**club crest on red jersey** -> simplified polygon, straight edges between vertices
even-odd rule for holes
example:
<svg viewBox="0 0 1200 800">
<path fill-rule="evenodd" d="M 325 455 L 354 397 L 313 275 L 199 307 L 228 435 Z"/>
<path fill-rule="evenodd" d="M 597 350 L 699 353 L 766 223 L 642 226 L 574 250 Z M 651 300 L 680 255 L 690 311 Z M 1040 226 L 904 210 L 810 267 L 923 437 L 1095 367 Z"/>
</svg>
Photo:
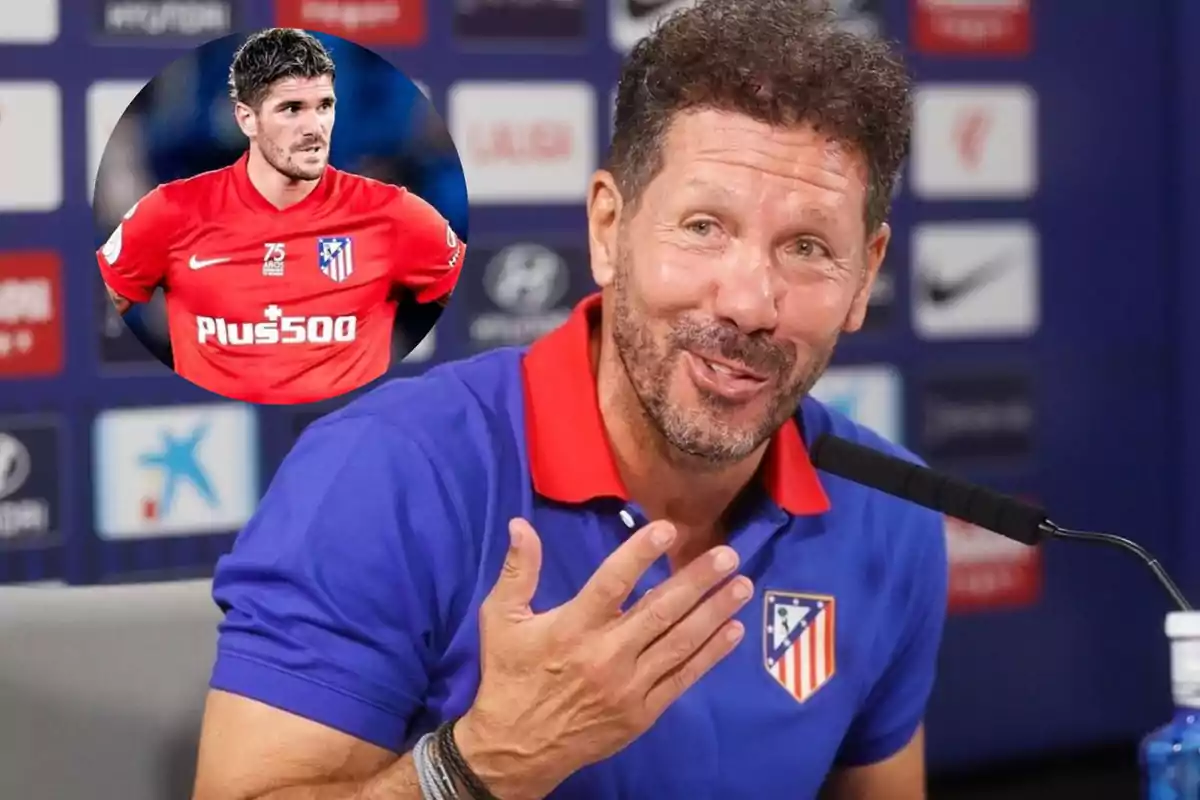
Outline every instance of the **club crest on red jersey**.
<svg viewBox="0 0 1200 800">
<path fill-rule="evenodd" d="M 803 703 L 825 685 L 835 674 L 835 600 L 833 596 L 768 590 L 764 596 L 764 667 L 774 680 L 797 701 Z"/>
<path fill-rule="evenodd" d="M 348 236 L 341 237 L 323 237 L 317 239 L 318 257 L 318 262 L 321 272 L 336 283 L 341 283 L 350 278 L 354 272 L 352 238 Z"/>
</svg>

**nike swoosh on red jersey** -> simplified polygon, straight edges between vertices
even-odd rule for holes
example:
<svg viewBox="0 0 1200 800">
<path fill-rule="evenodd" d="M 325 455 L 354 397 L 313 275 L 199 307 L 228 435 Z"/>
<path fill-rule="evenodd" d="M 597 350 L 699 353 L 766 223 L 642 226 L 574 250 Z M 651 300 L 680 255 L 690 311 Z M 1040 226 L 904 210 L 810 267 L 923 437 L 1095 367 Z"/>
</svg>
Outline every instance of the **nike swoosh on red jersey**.
<svg viewBox="0 0 1200 800">
<path fill-rule="evenodd" d="M 189 261 L 189 268 L 193 270 L 198 270 L 206 267 L 228 262 L 232 259 L 228 257 L 204 260 L 197 259 L 195 255 L 192 255 Z"/>
</svg>

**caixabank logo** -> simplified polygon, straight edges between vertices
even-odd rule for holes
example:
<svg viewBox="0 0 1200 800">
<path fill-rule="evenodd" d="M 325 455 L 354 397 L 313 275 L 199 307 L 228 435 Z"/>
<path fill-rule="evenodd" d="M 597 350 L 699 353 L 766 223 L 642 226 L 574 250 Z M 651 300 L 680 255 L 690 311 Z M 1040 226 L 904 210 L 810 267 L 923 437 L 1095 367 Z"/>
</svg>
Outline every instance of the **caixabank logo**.
<svg viewBox="0 0 1200 800">
<path fill-rule="evenodd" d="M 216 404 L 108 409 L 96 417 L 93 435 L 93 471 L 95 487 L 95 530 L 100 539 L 117 541 L 236 532 L 249 520 L 258 501 L 259 470 L 257 418 L 253 406 L 237 403 Z"/>
</svg>

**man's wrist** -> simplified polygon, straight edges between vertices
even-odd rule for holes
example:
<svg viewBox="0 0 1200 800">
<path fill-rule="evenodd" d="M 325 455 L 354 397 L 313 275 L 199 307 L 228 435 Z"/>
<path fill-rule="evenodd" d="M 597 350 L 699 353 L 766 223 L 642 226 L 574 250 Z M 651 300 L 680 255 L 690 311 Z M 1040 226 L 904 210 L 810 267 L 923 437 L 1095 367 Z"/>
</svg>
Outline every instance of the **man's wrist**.
<svg viewBox="0 0 1200 800">
<path fill-rule="evenodd" d="M 454 724 L 451 732 L 459 752 L 471 771 L 498 800 L 541 800 L 555 784 L 545 787 L 547 778 L 537 766 L 532 754 L 524 753 L 512 743 L 487 734 L 486 727 L 469 711 Z"/>
</svg>

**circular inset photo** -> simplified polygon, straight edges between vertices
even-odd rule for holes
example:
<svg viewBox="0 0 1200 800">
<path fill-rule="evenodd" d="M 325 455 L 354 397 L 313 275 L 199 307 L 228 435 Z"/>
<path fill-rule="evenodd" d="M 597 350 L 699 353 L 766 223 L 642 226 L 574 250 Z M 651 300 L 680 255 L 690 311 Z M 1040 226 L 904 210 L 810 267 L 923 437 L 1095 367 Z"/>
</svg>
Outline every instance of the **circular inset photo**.
<svg viewBox="0 0 1200 800">
<path fill-rule="evenodd" d="M 429 334 L 458 281 L 465 254 L 469 206 L 462 166 L 445 125 L 421 89 L 383 58 L 351 41 L 284 27 L 214 39 L 170 65 L 138 94 L 119 120 L 100 160 L 93 203 L 98 232 L 97 262 L 110 298 L 130 329 L 149 351 L 190 382 L 229 399 L 266 404 L 307 404 L 346 394 L 382 377 Z"/>
</svg>

